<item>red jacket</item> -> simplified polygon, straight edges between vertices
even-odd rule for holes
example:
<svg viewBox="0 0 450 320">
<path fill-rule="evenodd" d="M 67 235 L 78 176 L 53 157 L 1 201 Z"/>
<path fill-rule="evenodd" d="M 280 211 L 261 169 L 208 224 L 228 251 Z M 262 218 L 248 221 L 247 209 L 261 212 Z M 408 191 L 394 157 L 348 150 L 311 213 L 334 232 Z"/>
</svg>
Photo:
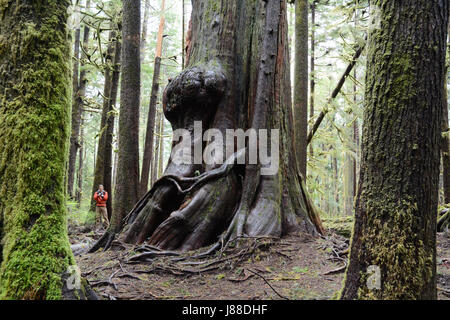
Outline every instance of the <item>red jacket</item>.
<svg viewBox="0 0 450 320">
<path fill-rule="evenodd" d="M 95 192 L 94 196 L 94 200 L 97 202 L 97 206 L 100 207 L 106 207 L 106 203 L 108 199 L 108 193 L 105 191 L 102 192 L 104 193 L 103 197 L 100 197 L 98 194 L 98 192 Z"/>
</svg>

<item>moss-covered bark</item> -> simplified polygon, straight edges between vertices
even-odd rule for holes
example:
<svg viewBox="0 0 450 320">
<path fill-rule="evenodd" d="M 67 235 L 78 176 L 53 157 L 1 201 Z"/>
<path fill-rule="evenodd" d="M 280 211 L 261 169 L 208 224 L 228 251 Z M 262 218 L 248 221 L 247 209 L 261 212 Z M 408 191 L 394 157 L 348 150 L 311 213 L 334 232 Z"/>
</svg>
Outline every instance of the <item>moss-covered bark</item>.
<svg viewBox="0 0 450 320">
<path fill-rule="evenodd" d="M 430 1 L 426 0 L 406 1 L 377 0 L 371 2 L 373 23 L 369 34 L 364 123 L 363 132 L 360 184 L 357 198 L 355 224 L 349 263 L 342 295 L 342 299 L 436 299 L 436 218 L 439 170 L 440 130 L 442 115 L 444 68 L 448 13 L 448 1 Z M 369 289 L 368 282 L 370 265 L 379 266 L 381 274 L 381 287 Z"/>
<path fill-rule="evenodd" d="M 0 0 L 0 7 L 0 218 L 3 222 L 3 259 L 0 269 L 0 299 L 62 299 L 63 275 L 75 262 L 70 249 L 67 233 L 65 200 L 64 175 L 70 131 L 71 84 L 70 49 L 66 24 L 69 1 L 63 0 L 27 1 Z"/>
</svg>

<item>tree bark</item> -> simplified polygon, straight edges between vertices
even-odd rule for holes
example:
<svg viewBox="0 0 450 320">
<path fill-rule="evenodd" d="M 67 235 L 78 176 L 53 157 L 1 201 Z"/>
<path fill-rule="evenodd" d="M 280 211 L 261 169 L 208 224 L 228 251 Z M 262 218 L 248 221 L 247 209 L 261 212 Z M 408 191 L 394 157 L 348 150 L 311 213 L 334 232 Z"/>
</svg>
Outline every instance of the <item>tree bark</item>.
<svg viewBox="0 0 450 320">
<path fill-rule="evenodd" d="M 72 89 L 77 92 L 73 95 L 75 99 L 72 108 L 72 123 L 70 144 L 68 168 L 68 176 L 67 180 L 68 186 L 67 190 L 70 198 L 74 196 L 73 190 L 75 173 L 76 159 L 77 153 L 80 147 L 79 139 L 80 131 L 80 125 L 85 94 L 86 93 L 87 77 L 87 71 L 85 67 L 86 55 L 88 47 L 90 28 L 86 23 L 83 29 L 82 53 L 82 57 L 80 65 L 81 68 L 79 76 L 79 82 L 77 87 Z M 90 0 L 86 0 L 86 11 L 90 6 Z"/>
<path fill-rule="evenodd" d="M 165 0 L 162 0 L 161 5 L 161 15 L 158 33 L 154 67 L 152 88 L 151 93 L 145 140 L 140 186 L 140 198 L 148 191 L 148 187 L 150 175 L 150 171 L 152 167 L 153 151 L 153 147 L 155 124 L 155 120 L 156 104 L 159 90 L 160 78 L 160 72 L 164 29 L 165 19 Z"/>
<path fill-rule="evenodd" d="M 308 35 L 308 0 L 295 0 L 295 65 L 294 88 L 294 112 L 295 146 L 300 173 L 306 178 L 307 161 L 308 107 Z"/>
<path fill-rule="evenodd" d="M 3 1 L 0 7 L 0 108 L 0 153 L 2 157 L 0 164 L 0 212 L 4 233 L 1 240 L 3 255 L 0 270 L 0 299 L 37 299 L 86 298 L 85 289 L 68 289 L 69 267 L 75 268 L 76 264 L 68 242 L 64 176 L 70 136 L 71 82 L 71 50 L 68 38 L 67 22 L 69 1 L 61 0 L 21 1 Z"/>
<path fill-rule="evenodd" d="M 158 177 L 158 169 L 160 149 L 160 141 L 161 135 L 160 137 L 161 127 L 161 122 L 163 115 L 162 116 L 162 111 L 159 110 L 155 112 L 157 112 L 156 119 L 156 124 L 155 131 L 157 135 L 155 141 L 154 147 L 154 151 L 152 163 L 151 176 L 151 183 L 152 185 L 157 181 Z"/>
<path fill-rule="evenodd" d="M 113 177 L 113 146 L 114 132 L 116 113 L 116 108 L 118 91 L 120 76 L 121 54 L 121 41 L 119 37 L 116 42 L 114 55 L 112 76 L 111 83 L 112 81 L 109 105 L 106 122 L 104 157 L 104 161 L 103 184 L 106 190 L 114 190 L 112 181 Z M 112 204 L 114 195 L 111 191 L 107 200 L 108 216 L 111 221 L 113 209 Z"/>
<path fill-rule="evenodd" d="M 110 24 L 111 29 L 108 41 L 109 41 L 104 61 L 105 65 L 104 72 L 104 78 L 103 101 L 102 111 L 100 127 L 98 137 L 98 146 L 96 154 L 96 159 L 94 163 L 94 178 L 92 190 L 92 195 L 97 191 L 100 184 L 104 185 L 106 190 L 109 192 L 109 196 L 111 196 L 111 189 L 106 188 L 104 181 L 105 162 L 106 132 L 106 125 L 108 114 L 110 110 L 112 79 L 112 65 L 114 56 L 115 46 L 117 35 L 117 31 L 113 23 Z M 91 203 L 90 210 L 95 212 L 96 203 L 91 197 Z M 108 197 L 107 207 L 109 213 L 111 210 L 111 199 Z"/>
<path fill-rule="evenodd" d="M 162 176 L 163 175 L 164 163 L 164 119 L 162 116 L 161 119 L 160 129 L 159 136 L 160 134 L 159 143 L 159 151 L 158 170 L 158 178 Z"/>
<path fill-rule="evenodd" d="M 309 106 L 310 119 L 314 119 L 315 96 L 315 83 L 316 85 L 315 76 L 315 31 L 316 23 L 315 21 L 316 1 L 314 0 L 311 5 L 311 42 L 310 47 L 311 45 L 310 68 L 310 108 Z M 310 154 L 312 157 L 314 153 L 312 144 L 310 144 Z"/>
<path fill-rule="evenodd" d="M 75 196 L 76 204 L 77 202 L 77 206 L 78 210 L 81 206 L 83 185 L 83 179 L 84 151 L 84 120 L 85 119 L 81 118 L 80 129 L 80 146 L 78 156 L 78 160 L 77 181 L 77 188 Z"/>
<path fill-rule="evenodd" d="M 140 2 L 132 0 L 123 0 L 122 41 L 121 87 L 120 96 L 119 137 L 117 180 L 115 187 L 113 207 L 113 213 L 111 221 L 110 229 L 118 232 L 122 225 L 122 219 L 132 208 L 138 199 L 139 175 L 139 117 L 140 95 L 140 39 L 141 25 Z"/>
<path fill-rule="evenodd" d="M 145 0 L 145 5 L 144 10 L 143 21 L 141 38 L 140 49 L 140 57 L 141 65 L 143 64 L 145 57 L 145 52 L 147 36 L 148 23 L 148 19 L 150 12 L 150 0 Z"/>
<path fill-rule="evenodd" d="M 186 37 L 185 30 L 185 0 L 182 0 L 182 62 L 181 69 L 183 70 L 185 66 L 185 35 Z"/>
<path fill-rule="evenodd" d="M 449 205 L 450 201 L 450 136 L 448 114 L 448 88 L 447 84 L 448 64 L 446 68 L 445 78 L 443 90 L 444 90 L 443 108 L 442 129 L 442 148 L 441 155 L 442 153 L 443 173 L 443 180 L 444 198 L 444 202 Z M 450 32 L 450 23 L 449 25 L 448 32 Z"/>
<path fill-rule="evenodd" d="M 208 128 L 215 128 L 224 133 L 226 129 L 280 129 L 280 160 L 278 173 L 271 175 L 261 175 L 261 164 L 236 164 L 234 160 L 242 153 L 243 149 L 229 157 L 217 155 L 212 164 L 189 164 L 177 165 L 171 157 L 163 175 L 129 213 L 126 219 L 127 224 L 123 234 L 124 240 L 130 243 L 141 243 L 146 240 L 150 244 L 164 249 L 185 251 L 216 243 L 215 249 L 221 238 L 225 242 L 240 236 L 281 236 L 295 230 L 316 234 L 324 232 L 320 219 L 306 191 L 304 182 L 297 168 L 296 154 L 292 152 L 294 140 L 287 29 L 286 1 L 272 0 L 257 2 L 251 0 L 218 2 L 211 0 L 193 1 L 191 41 L 187 68 L 169 83 L 163 95 L 164 114 L 174 129 L 185 128 L 191 133 L 191 147 L 200 146 L 203 151 L 209 144 L 194 136 L 194 121 L 202 121 L 203 134 Z M 104 238 L 96 244 L 92 250 L 109 244 Z M 228 162 L 220 164 L 226 157 Z"/>
<path fill-rule="evenodd" d="M 375 19 L 369 34 L 366 80 L 366 87 L 360 180 L 356 206 L 356 214 L 349 261 L 344 288 L 341 295 L 341 299 L 436 299 L 436 217 L 437 207 L 443 95 L 442 91 L 444 78 L 445 56 L 449 2 L 421 0 L 409 2 L 379 0 L 370 2 Z M 377 276 L 371 270 L 379 268 L 379 286 L 375 285 Z"/>
</svg>

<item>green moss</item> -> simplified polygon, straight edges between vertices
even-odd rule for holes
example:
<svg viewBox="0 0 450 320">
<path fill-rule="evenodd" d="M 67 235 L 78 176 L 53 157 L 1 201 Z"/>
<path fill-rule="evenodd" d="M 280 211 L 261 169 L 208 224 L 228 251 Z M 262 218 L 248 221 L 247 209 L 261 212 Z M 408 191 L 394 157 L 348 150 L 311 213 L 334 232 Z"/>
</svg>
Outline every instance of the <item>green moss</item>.
<svg viewBox="0 0 450 320">
<path fill-rule="evenodd" d="M 64 175 L 69 133 L 71 97 L 70 78 L 70 47 L 66 32 L 66 25 L 68 1 L 49 1 L 33 2 L 0 2 L 1 31 L 0 40 L 9 44 L 0 51 L 0 74 L 8 76 L 0 78 L 0 102 L 0 177 L 0 213 L 3 218 L 4 233 L 3 244 L 3 260 L 0 270 L 0 299 L 60 299 L 62 286 L 61 275 L 75 262 L 68 242 L 64 188 Z"/>
<path fill-rule="evenodd" d="M 387 299 L 391 300 L 408 299 L 416 299 L 430 280 L 433 273 L 433 250 L 428 250 L 431 244 L 424 244 L 420 229 L 421 221 L 416 202 L 404 200 L 398 201 L 396 207 L 392 206 L 397 202 L 392 199 L 383 202 L 379 199 L 367 202 L 367 224 L 371 228 L 366 228 L 359 241 L 364 242 L 364 249 L 359 254 L 359 261 L 364 261 L 366 266 L 375 265 L 380 267 L 381 273 L 382 290 L 369 290 L 365 284 L 368 276 L 364 269 L 360 274 L 360 285 L 358 293 L 358 299 Z M 374 197 L 366 195 L 366 200 Z"/>
<path fill-rule="evenodd" d="M 347 238 L 350 238 L 351 236 L 354 224 L 354 217 L 352 216 L 342 216 L 344 217 L 338 216 L 340 217 L 336 217 L 322 218 L 322 223 L 323 221 L 324 227 L 328 230 L 332 230 L 338 234 L 343 236 Z"/>
</svg>

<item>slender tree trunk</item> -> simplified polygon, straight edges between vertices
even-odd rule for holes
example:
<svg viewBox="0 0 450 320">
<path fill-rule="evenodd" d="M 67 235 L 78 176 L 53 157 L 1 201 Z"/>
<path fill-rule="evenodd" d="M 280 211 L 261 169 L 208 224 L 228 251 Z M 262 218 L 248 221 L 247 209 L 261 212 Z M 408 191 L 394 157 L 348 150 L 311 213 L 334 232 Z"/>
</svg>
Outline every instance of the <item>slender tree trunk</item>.
<svg viewBox="0 0 450 320">
<path fill-rule="evenodd" d="M 357 193 L 357 187 L 358 165 L 358 159 L 360 159 L 360 148 L 359 127 L 359 123 L 358 118 L 355 118 L 353 122 L 353 130 L 352 134 L 355 151 L 354 149 L 354 155 L 352 158 L 353 173 L 352 175 L 353 187 L 352 202 L 352 206 Z M 355 82 L 353 89 L 354 93 L 354 107 L 358 107 L 357 94 L 357 86 Z M 354 77 L 357 81 L 357 73 L 355 69 L 354 73 Z"/>
<path fill-rule="evenodd" d="M 83 47 L 82 59 L 80 65 L 81 67 L 78 86 L 73 89 L 78 91 L 74 94 L 75 100 L 72 109 L 72 118 L 71 141 L 69 153 L 68 172 L 68 193 L 71 198 L 74 195 L 73 190 L 77 152 L 80 147 L 79 139 L 80 125 L 87 82 L 87 71 L 85 67 L 86 55 L 85 53 L 88 51 L 88 46 L 90 29 L 88 25 L 85 24 L 83 31 L 83 36 L 82 49 Z M 88 10 L 90 6 L 90 0 L 86 0 L 86 10 Z"/>
<path fill-rule="evenodd" d="M 357 179 L 359 171 L 358 164 L 360 157 L 360 148 L 359 125 L 359 119 L 355 117 L 353 124 L 353 140 L 355 148 L 354 156 L 352 160 L 353 166 L 353 191 L 352 206 L 357 194 Z M 353 87 L 354 96 L 353 97 L 354 107 L 358 107 L 357 79 L 358 80 L 356 64 L 353 71 L 353 76 L 355 81 Z M 356 1 L 355 18 L 355 28 L 359 27 L 358 26 L 358 22 L 359 16 L 358 17 L 359 4 L 359 0 Z"/>
<path fill-rule="evenodd" d="M 116 150 L 114 153 L 113 177 L 112 181 L 113 179 L 112 189 L 110 190 L 115 190 L 115 187 L 117 179 L 117 172 L 118 154 L 117 150 L 118 148 L 118 129 L 115 129 L 115 135 L 116 139 L 115 144 Z M 119 120 L 115 119 L 115 128 L 119 127 L 118 126 L 118 121 Z"/>
<path fill-rule="evenodd" d="M 148 23 L 150 11 L 150 0 L 145 0 L 145 5 L 144 10 L 143 21 L 141 38 L 140 49 L 140 56 L 141 66 L 143 63 L 145 58 L 145 54 L 147 35 Z"/>
<path fill-rule="evenodd" d="M 113 213 L 109 229 L 118 232 L 121 228 L 122 224 L 122 220 L 138 200 L 139 176 L 139 117 L 140 95 L 140 38 L 141 26 L 140 1 L 128 0 L 123 0 L 122 39 L 122 52 L 120 102 L 119 129 L 118 168 L 117 181 L 115 187 L 113 207 Z"/>
<path fill-rule="evenodd" d="M 162 111 L 158 110 L 157 112 L 156 119 L 156 126 L 155 131 L 157 135 L 155 141 L 154 152 L 152 164 L 151 177 L 151 184 L 155 183 L 158 178 L 158 168 L 160 149 L 160 141 L 161 137 L 160 135 L 161 129 Z"/>
<path fill-rule="evenodd" d="M 294 109 L 295 145 L 299 169 L 302 175 L 306 178 L 307 159 L 308 109 L 308 23 L 308 0 L 295 0 L 295 65 L 294 88 Z"/>
<path fill-rule="evenodd" d="M 182 62 L 181 69 L 183 70 L 185 66 L 185 39 L 186 35 L 185 30 L 185 0 L 182 0 Z"/>
<path fill-rule="evenodd" d="M 110 66 L 105 71 L 105 79 L 104 98 L 99 140 L 99 147 L 97 151 L 97 162 L 95 168 L 95 173 L 92 193 L 93 195 L 101 183 L 109 194 L 107 202 L 107 209 L 109 220 L 112 215 L 113 192 L 112 171 L 113 143 L 115 119 L 116 107 L 120 74 L 121 50 L 121 44 L 120 35 L 114 31 L 110 37 L 110 44 L 108 49 Z M 95 201 L 91 200 L 91 211 L 95 211 Z"/>
<path fill-rule="evenodd" d="M 82 197 L 83 183 L 83 176 L 84 154 L 84 120 L 85 119 L 81 118 L 80 129 L 80 148 L 78 154 L 78 160 L 77 181 L 77 187 L 75 199 L 77 204 L 77 205 L 78 210 L 81 206 Z"/>
<path fill-rule="evenodd" d="M 64 177 L 70 136 L 71 72 L 71 53 L 67 25 L 69 0 L 19 1 L 3 1 L 0 7 L 0 114 L 0 153 L 2 157 L 0 164 L 0 215 L 4 231 L 1 243 L 3 255 L 0 270 L 0 299 L 85 299 L 89 292 L 83 289 L 68 289 L 70 268 L 76 269 L 76 264 L 68 242 Z M 73 279 L 80 279 L 78 274 Z"/>
<path fill-rule="evenodd" d="M 367 65 L 360 182 L 356 204 L 356 215 L 348 267 L 342 297 L 348 299 L 436 299 L 436 222 L 441 134 L 445 56 L 449 1 L 437 1 L 419 0 L 412 2 L 379 0 L 371 2 L 371 9 L 375 11 L 375 22 L 369 34 Z"/>
<path fill-rule="evenodd" d="M 344 169 L 344 182 L 343 186 L 344 204 L 344 215 L 353 215 L 353 207 L 354 199 L 356 195 L 356 165 L 357 151 L 359 147 L 357 142 L 358 138 L 356 135 L 358 134 L 358 126 L 357 119 L 353 119 L 352 127 L 348 131 L 350 140 L 355 146 L 355 150 L 351 150 L 346 152 L 345 158 Z M 355 82 L 353 85 L 353 108 L 357 108 L 357 87 Z M 358 17 L 357 12 L 358 8 L 356 8 L 354 16 L 355 22 L 355 28 L 357 28 L 357 21 Z M 357 79 L 356 65 L 353 69 L 353 76 L 355 80 Z M 358 0 L 357 5 L 358 7 Z"/>
<path fill-rule="evenodd" d="M 120 75 L 121 53 L 121 41 L 119 37 L 115 44 L 115 50 L 113 62 L 112 81 L 109 104 L 106 122 L 105 137 L 104 160 L 103 184 L 105 189 L 110 190 L 114 190 L 112 181 L 113 159 L 112 161 L 113 153 L 113 145 L 116 107 Z M 109 219 L 111 220 L 113 209 L 112 205 L 114 194 L 110 191 L 107 202 L 108 214 Z"/>
<path fill-rule="evenodd" d="M 444 200 L 447 205 L 450 203 L 450 136 L 448 114 L 448 98 L 447 94 L 448 90 L 447 84 L 448 66 L 447 64 L 446 69 L 445 78 L 443 90 L 444 90 L 443 108 L 442 131 L 442 148 L 441 155 L 442 153 L 443 174 L 443 178 Z M 448 31 L 450 34 L 450 23 Z"/>
<path fill-rule="evenodd" d="M 75 117 L 74 112 L 78 110 L 78 106 L 77 105 L 78 101 L 77 97 L 79 88 L 79 77 L 80 55 L 80 40 L 81 36 L 80 19 L 79 5 L 77 3 L 74 15 L 75 23 L 74 45 L 73 58 L 73 64 L 72 87 L 72 93 L 73 91 L 72 100 L 72 116 Z M 68 174 L 66 178 L 67 188 L 67 192 L 70 198 L 73 196 L 73 179 L 69 184 L 69 178 L 70 174 L 68 169 Z"/>
<path fill-rule="evenodd" d="M 345 152 L 345 156 L 343 182 L 343 190 L 344 212 L 345 215 L 353 215 L 353 205 L 355 196 L 356 182 L 356 155 L 358 146 L 357 146 L 355 134 L 355 129 L 357 125 L 357 119 L 352 119 L 351 127 L 347 130 L 350 145 L 354 144 L 356 149 L 350 146 L 348 151 Z M 357 108 L 356 93 L 356 83 L 353 86 L 353 108 Z M 356 70 L 353 75 L 356 77 Z"/>
<path fill-rule="evenodd" d="M 443 144 L 442 150 L 443 176 L 444 200 L 446 204 L 450 203 L 450 141 L 449 137 L 450 133 L 449 131 L 448 112 L 448 104 L 446 98 L 444 102 L 443 111 L 443 122 L 442 127 L 443 137 L 442 146 Z M 445 98 L 447 97 L 447 84 L 445 84 L 445 94 Z"/>
<path fill-rule="evenodd" d="M 316 1 L 313 1 L 311 5 L 311 42 L 310 47 L 311 45 L 310 68 L 310 109 L 309 107 L 310 118 L 312 119 L 314 118 L 315 96 L 315 82 L 316 84 L 315 77 L 315 29 L 316 25 L 315 18 L 316 5 Z M 314 153 L 312 144 L 310 144 L 310 154 L 312 157 Z"/>
<path fill-rule="evenodd" d="M 164 121 L 164 117 L 161 117 L 160 132 L 159 131 L 160 136 L 159 143 L 159 151 L 158 170 L 158 178 L 159 178 L 163 175 L 164 163 Z"/>
<path fill-rule="evenodd" d="M 161 14 L 157 40 L 154 68 L 152 89 L 151 93 L 145 140 L 140 186 L 140 198 L 148 191 L 150 173 L 153 177 L 153 173 L 149 172 L 152 167 L 152 159 L 154 158 L 153 151 L 153 147 L 155 123 L 155 118 L 156 104 L 159 90 L 161 61 L 163 40 L 163 36 L 165 20 L 165 0 L 162 0 L 161 5 Z"/>
<path fill-rule="evenodd" d="M 117 32 L 111 22 L 111 29 L 108 41 L 109 41 L 104 62 L 105 62 L 104 77 L 103 102 L 101 120 L 98 138 L 99 143 L 96 152 L 96 159 L 94 162 L 94 178 L 92 190 L 92 195 L 97 191 L 100 184 L 104 184 L 105 157 L 106 135 L 106 125 L 111 97 L 112 79 L 112 63 L 113 61 L 115 42 L 116 44 Z M 91 197 L 91 203 L 90 210 L 95 212 L 96 203 Z M 111 199 L 108 199 L 107 203 L 108 211 L 111 211 Z M 105 189 L 109 194 L 111 196 L 111 189 Z"/>
</svg>

